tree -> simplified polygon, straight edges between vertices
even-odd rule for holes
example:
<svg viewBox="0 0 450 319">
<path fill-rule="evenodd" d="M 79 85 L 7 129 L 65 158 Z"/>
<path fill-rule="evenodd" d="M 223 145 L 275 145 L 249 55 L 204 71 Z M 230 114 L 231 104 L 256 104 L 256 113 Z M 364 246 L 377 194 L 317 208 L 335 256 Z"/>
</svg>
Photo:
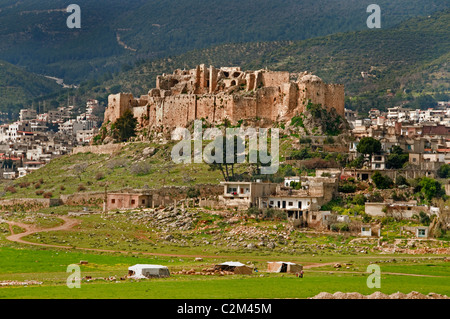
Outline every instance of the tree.
<svg viewBox="0 0 450 319">
<path fill-rule="evenodd" d="M 379 172 L 375 172 L 372 176 L 372 179 L 378 189 L 387 189 L 392 187 L 393 183 L 392 179 L 385 175 L 383 175 Z"/>
<path fill-rule="evenodd" d="M 137 120 L 134 116 L 131 110 L 126 110 L 122 116 L 117 119 L 117 120 L 114 124 L 114 130 L 116 134 L 118 139 L 123 142 L 128 140 L 131 137 L 136 136 L 136 132 Z"/>
<path fill-rule="evenodd" d="M 444 164 L 438 169 L 437 173 L 438 177 L 443 178 L 450 178 L 450 164 Z"/>
<path fill-rule="evenodd" d="M 386 168 L 389 169 L 398 169 L 402 168 L 405 163 L 409 161 L 409 154 L 405 152 L 404 152 L 402 148 L 398 146 L 393 146 L 391 149 L 391 154 L 387 157 L 386 164 Z"/>
<path fill-rule="evenodd" d="M 409 186 L 407 179 L 402 175 L 398 175 L 396 178 L 395 182 L 396 186 L 405 185 Z"/>
<path fill-rule="evenodd" d="M 209 169 L 213 171 L 216 170 L 220 170 L 225 181 L 230 181 L 235 179 L 235 174 L 234 167 L 237 162 L 238 158 L 238 143 L 245 143 L 241 138 L 237 136 L 233 136 L 234 140 L 233 159 L 232 163 L 227 163 L 227 154 L 226 149 L 227 141 L 232 142 L 225 137 L 224 136 L 222 144 L 222 154 L 220 155 L 221 159 L 221 163 L 213 162 L 209 164 Z M 214 150 L 213 156 L 216 157 L 215 152 L 218 150 Z"/>
<path fill-rule="evenodd" d="M 357 146 L 357 152 L 362 154 L 369 155 L 377 154 L 381 152 L 381 142 L 378 140 L 374 138 L 370 137 L 363 137 L 360 141 Z"/>
<path fill-rule="evenodd" d="M 421 192 L 425 197 L 428 201 L 430 201 L 434 198 L 439 198 L 443 195 L 443 191 L 440 183 L 437 181 L 433 179 L 427 177 L 423 177 L 420 181 L 418 185 L 421 187 Z"/>
</svg>

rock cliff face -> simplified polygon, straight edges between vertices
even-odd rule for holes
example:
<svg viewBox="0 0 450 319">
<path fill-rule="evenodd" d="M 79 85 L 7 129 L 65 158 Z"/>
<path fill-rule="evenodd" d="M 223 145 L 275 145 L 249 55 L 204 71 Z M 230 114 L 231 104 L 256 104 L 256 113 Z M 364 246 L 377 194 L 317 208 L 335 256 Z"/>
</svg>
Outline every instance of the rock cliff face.
<svg viewBox="0 0 450 319">
<path fill-rule="evenodd" d="M 252 71 L 243 71 L 238 67 L 224 67 L 217 69 L 212 66 L 208 68 L 203 64 L 192 70 L 175 70 L 173 74 L 157 76 L 156 88 L 150 90 L 147 94 L 135 99 L 132 94 L 122 93 L 109 96 L 108 107 L 105 113 L 105 122 L 114 122 L 128 109 L 132 110 L 140 125 L 154 130 L 163 129 L 171 130 L 177 127 L 185 127 L 194 120 L 203 119 L 213 124 L 221 124 L 226 121 L 235 126 L 240 120 L 252 119 L 257 120 L 262 119 L 272 121 L 286 121 L 299 114 L 303 113 L 309 103 L 321 104 L 325 109 L 330 110 L 334 109 L 337 114 L 344 116 L 344 85 L 326 84 L 317 76 L 307 73 L 291 74 L 287 72 L 275 72 L 266 70 Z"/>
</svg>

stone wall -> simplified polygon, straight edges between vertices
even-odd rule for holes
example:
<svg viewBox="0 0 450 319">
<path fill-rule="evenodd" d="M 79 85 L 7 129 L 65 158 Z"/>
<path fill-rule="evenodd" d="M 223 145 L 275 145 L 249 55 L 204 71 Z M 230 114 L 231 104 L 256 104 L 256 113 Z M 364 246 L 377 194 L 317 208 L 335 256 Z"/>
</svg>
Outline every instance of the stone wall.
<svg viewBox="0 0 450 319">
<path fill-rule="evenodd" d="M 8 199 L 0 200 L 0 208 L 4 211 L 12 210 L 25 211 L 35 211 L 40 209 L 49 207 L 58 206 L 62 203 L 60 199 L 54 199 L 32 198 L 18 198 L 16 199 Z"/>
<path fill-rule="evenodd" d="M 204 119 L 211 123 L 218 124 L 223 123 L 226 118 L 234 125 L 242 119 L 253 119 L 258 118 L 273 121 L 286 121 L 303 112 L 308 102 L 320 104 L 327 109 L 335 108 L 339 115 L 344 116 L 344 85 L 325 84 L 319 77 L 306 73 L 299 73 L 296 81 L 291 81 L 292 75 L 288 72 L 277 72 L 265 70 L 253 71 L 243 71 L 237 67 L 224 67 L 217 69 L 212 66 L 201 65 L 191 70 L 175 70 L 172 74 L 157 76 L 156 89 L 151 89 L 148 94 L 136 99 L 130 94 L 121 93 L 109 96 L 107 109 L 105 113 L 105 122 L 115 122 L 127 109 L 131 109 L 141 126 L 158 127 L 186 127 L 189 122 L 196 119 Z"/>
<path fill-rule="evenodd" d="M 84 153 L 103 154 L 111 154 L 120 150 L 124 145 L 122 144 L 108 144 L 104 145 L 98 145 L 84 146 L 76 147 L 72 150 L 72 154 Z"/>
</svg>

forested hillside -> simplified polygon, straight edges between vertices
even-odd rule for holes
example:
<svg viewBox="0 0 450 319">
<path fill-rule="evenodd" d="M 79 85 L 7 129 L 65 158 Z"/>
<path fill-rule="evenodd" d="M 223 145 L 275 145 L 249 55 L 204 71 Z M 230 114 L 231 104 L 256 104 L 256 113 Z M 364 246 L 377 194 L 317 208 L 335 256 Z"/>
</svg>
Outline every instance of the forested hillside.
<svg viewBox="0 0 450 319">
<path fill-rule="evenodd" d="M 109 93 L 131 92 L 137 96 L 145 93 L 155 85 L 156 75 L 171 72 L 177 68 L 192 68 L 201 63 L 217 66 L 240 66 L 245 70 L 265 68 L 295 72 L 311 71 L 327 82 L 346 84 L 347 106 L 365 112 L 371 107 L 384 108 L 406 100 L 414 103 L 416 98 L 426 94 L 445 96 L 449 91 L 449 72 L 450 32 L 450 10 L 427 17 L 411 19 L 391 29 L 372 30 L 343 33 L 308 40 L 298 41 L 250 43 L 240 44 L 227 44 L 208 49 L 192 51 L 181 55 L 159 60 L 139 63 L 134 67 L 118 74 L 103 83 L 91 81 L 84 84 L 82 90 L 95 95 L 104 101 Z M 361 72 L 367 73 L 364 79 Z"/>
<path fill-rule="evenodd" d="M 134 0 L 130 1 L 112 0 L 80 0 L 76 2 L 81 8 L 81 29 L 69 29 L 66 25 L 67 14 L 66 9 L 71 2 L 64 0 L 24 0 L 20 1 L 0 0 L 0 59 L 25 67 L 28 71 L 63 78 L 67 84 L 78 83 L 87 78 L 96 79 L 101 73 L 119 71 L 124 64 L 131 64 L 142 59 L 153 59 L 182 54 L 190 50 L 207 48 L 226 43 L 301 40 L 335 33 L 367 29 L 366 22 L 368 15 L 366 9 L 372 0 L 286 0 L 282 1 L 260 0 L 210 0 L 206 1 L 194 0 Z M 422 16 L 449 7 L 449 0 L 378 0 L 382 13 L 382 28 L 388 28 L 412 16 Z"/>
</svg>

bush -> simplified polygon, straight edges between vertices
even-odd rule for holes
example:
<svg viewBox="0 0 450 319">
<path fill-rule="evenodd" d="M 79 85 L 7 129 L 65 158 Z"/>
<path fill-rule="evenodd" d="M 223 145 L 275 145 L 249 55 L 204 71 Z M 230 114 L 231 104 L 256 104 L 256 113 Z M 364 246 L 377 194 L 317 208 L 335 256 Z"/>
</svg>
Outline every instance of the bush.
<svg viewBox="0 0 450 319">
<path fill-rule="evenodd" d="M 44 191 L 42 190 L 38 190 L 34 193 L 39 196 L 40 196 L 44 194 Z"/>
<path fill-rule="evenodd" d="M 362 223 L 367 223 L 371 222 L 372 218 L 370 215 L 364 213 L 363 216 L 362 221 L 364 222 Z"/>
<path fill-rule="evenodd" d="M 409 186 L 407 179 L 402 175 L 398 175 L 396 178 L 395 182 L 396 186 L 405 185 Z"/>
<path fill-rule="evenodd" d="M 366 201 L 366 197 L 362 194 L 358 194 L 353 197 L 352 203 L 355 205 L 364 205 Z"/>
<path fill-rule="evenodd" d="M 443 178 L 450 178 L 450 164 L 444 164 L 438 169 L 437 173 L 438 177 Z"/>
<path fill-rule="evenodd" d="M 247 209 L 246 214 L 249 216 L 253 216 L 251 215 L 258 216 L 260 214 L 260 210 L 256 207 L 251 207 Z"/>
<path fill-rule="evenodd" d="M 6 192 L 15 193 L 17 192 L 16 188 L 13 186 L 8 186 L 4 188 L 6 189 L 5 190 Z"/>
<path fill-rule="evenodd" d="M 199 189 L 192 187 L 190 187 L 187 192 L 187 196 L 190 198 L 196 198 L 200 196 L 200 192 Z"/>
<path fill-rule="evenodd" d="M 379 172 L 375 172 L 372 176 L 372 179 L 378 189 L 388 189 L 392 187 L 393 186 L 393 182 L 392 179 L 385 175 L 383 175 Z"/>
<path fill-rule="evenodd" d="M 287 218 L 287 214 L 285 211 L 277 209 L 272 208 L 268 208 L 268 209 L 263 210 L 262 215 L 263 218 L 268 219 L 275 219 L 286 220 Z"/>
<path fill-rule="evenodd" d="M 344 185 L 339 186 L 339 191 L 345 193 L 354 193 L 356 190 L 356 185 L 349 183 L 342 184 Z"/>
<path fill-rule="evenodd" d="M 151 170 L 151 164 L 146 162 L 141 162 L 137 163 L 131 164 L 130 171 L 132 174 L 140 176 L 149 174 Z"/>
<path fill-rule="evenodd" d="M 81 192 L 82 191 L 86 190 L 86 188 L 83 184 L 79 184 L 78 189 L 77 187 L 77 191 Z"/>
<path fill-rule="evenodd" d="M 52 192 L 45 192 L 43 195 L 44 198 L 51 198 L 53 196 Z"/>
<path fill-rule="evenodd" d="M 384 200 L 384 199 L 379 192 L 376 192 L 372 194 L 366 199 L 370 202 L 383 202 Z"/>
<path fill-rule="evenodd" d="M 96 180 L 98 181 L 104 179 L 104 174 L 100 172 L 98 172 L 95 177 Z"/>
<path fill-rule="evenodd" d="M 39 189 L 41 187 L 41 183 L 37 182 L 38 183 L 34 184 L 35 189 Z"/>
</svg>

